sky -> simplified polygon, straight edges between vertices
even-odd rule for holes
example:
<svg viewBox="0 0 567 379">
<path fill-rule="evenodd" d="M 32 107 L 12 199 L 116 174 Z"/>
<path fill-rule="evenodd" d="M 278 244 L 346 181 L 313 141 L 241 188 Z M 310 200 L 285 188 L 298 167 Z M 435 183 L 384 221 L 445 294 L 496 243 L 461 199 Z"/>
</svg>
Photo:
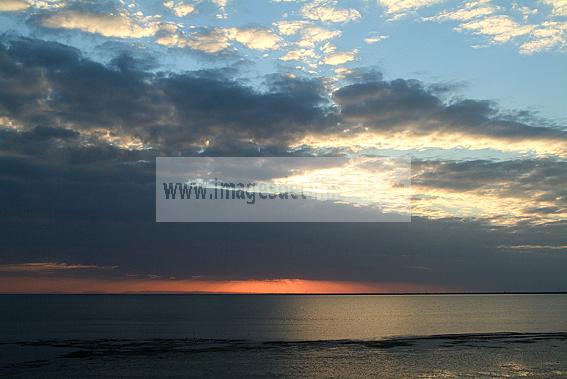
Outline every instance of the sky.
<svg viewBox="0 0 567 379">
<path fill-rule="evenodd" d="M 567 26 L 566 0 L 517 1 L 369 0 L 350 1 L 248 0 L 116 1 L 0 0 L 0 292 L 366 292 L 567 291 Z M 155 223 L 155 158 L 162 156 L 360 157 L 368 155 L 411 158 L 411 223 Z"/>
</svg>

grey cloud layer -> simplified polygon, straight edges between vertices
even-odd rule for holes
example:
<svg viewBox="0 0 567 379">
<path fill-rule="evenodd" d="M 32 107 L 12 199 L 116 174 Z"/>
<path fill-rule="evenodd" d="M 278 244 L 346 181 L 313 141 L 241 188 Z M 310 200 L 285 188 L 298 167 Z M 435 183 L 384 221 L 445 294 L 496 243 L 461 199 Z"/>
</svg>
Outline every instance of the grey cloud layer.
<svg viewBox="0 0 567 379">
<path fill-rule="evenodd" d="M 412 179 L 412 185 L 422 188 L 429 188 L 435 190 L 443 190 L 457 194 L 476 193 L 481 201 L 483 196 L 495 194 L 502 198 L 502 207 L 507 213 L 512 213 L 512 205 L 508 203 L 508 199 L 520 199 L 523 203 L 523 211 L 526 217 L 537 218 L 548 218 L 553 215 L 564 216 L 567 212 L 567 162 L 545 159 L 541 160 L 517 160 L 501 162 L 481 161 L 449 162 L 413 162 L 412 167 L 414 175 Z"/>
<path fill-rule="evenodd" d="M 27 125 L 45 125 L 84 130 L 102 127 L 122 133 L 128 133 L 158 146 L 183 148 L 210 138 L 241 140 L 260 138 L 268 141 L 275 135 L 282 137 L 324 121 L 324 100 L 320 83 L 316 81 L 296 80 L 273 77 L 268 82 L 268 92 L 261 93 L 224 75 L 222 71 L 201 71 L 179 74 L 151 74 L 126 65 L 128 58 L 113 61 L 107 66 L 82 58 L 76 50 L 61 45 L 33 40 L 19 39 L 0 49 L 2 81 L 0 100 L 6 115 Z"/>
<path fill-rule="evenodd" d="M 417 81 L 400 79 L 389 82 L 378 78 L 341 87 L 329 98 L 324 83 L 316 79 L 299 79 L 276 75 L 266 79 L 266 90 L 260 91 L 245 84 L 226 70 L 206 70 L 182 73 L 156 73 L 142 70 L 144 63 L 123 55 L 105 65 L 83 58 L 77 50 L 59 44 L 28 39 L 17 38 L 6 41 L 0 48 L 0 72 L 1 76 L 0 101 L 4 114 L 28 127 L 41 126 L 59 127 L 81 131 L 104 128 L 122 136 L 135 138 L 156 149 L 197 151 L 207 142 L 211 150 L 223 151 L 229 146 L 243 148 L 249 143 L 282 148 L 307 134 L 326 135 L 339 132 L 346 128 L 362 125 L 380 133 L 404 131 L 418 135 L 453 133 L 505 141 L 529 141 L 534 138 L 567 145 L 567 132 L 556 128 L 532 126 L 523 122 L 517 117 L 503 117 L 492 102 L 472 100 L 444 101 L 436 93 Z"/>
<path fill-rule="evenodd" d="M 376 130 L 414 125 L 424 132 L 433 128 L 429 120 L 441 124 L 440 128 L 496 137 L 564 139 L 564 131 L 534 127 L 519 121 L 498 119 L 494 108 L 483 102 L 463 101 L 448 105 L 418 82 L 401 80 L 390 82 L 376 77 L 338 89 L 331 102 L 321 81 L 293 79 L 277 75 L 266 79 L 266 90 L 261 92 L 241 82 L 229 71 L 203 71 L 183 73 L 156 73 L 144 70 L 144 64 L 122 56 L 105 65 L 84 58 L 77 50 L 58 44 L 28 39 L 5 40 L 0 50 L 0 192 L 3 198 L 0 216 L 1 263 L 36 262 L 66 262 L 118 267 L 111 275 L 138 273 L 189 278 L 198 274 L 210 278 L 299 278 L 393 281 L 406 281 L 482 289 L 548 290 L 565 287 L 566 257 L 555 253 L 526 256 L 515 251 L 504 251 L 498 246 L 567 245 L 564 221 L 545 225 L 518 225 L 508 228 L 495 227 L 479 221 L 443 220 L 416 218 L 411 225 L 368 224 L 364 225 L 281 225 L 277 224 L 181 225 L 154 224 L 154 156 L 178 152 L 193 154 L 206 147 L 204 154 L 287 154 L 288 143 L 309 132 L 323 135 L 344 128 L 344 124 L 363 121 Z M 416 162 L 417 181 L 421 186 L 462 191 L 511 182 L 509 190 L 519 195 L 524 191 L 540 191 L 565 206 L 565 163 L 549 159 L 500 163 L 482 162 L 459 163 Z M 136 138 L 155 149 L 123 147 L 129 138 Z"/>
<path fill-rule="evenodd" d="M 333 98 L 341 110 L 342 120 L 353 123 L 361 122 L 366 126 L 370 126 L 382 131 L 386 129 L 396 130 L 413 129 L 418 133 L 438 132 L 449 131 L 481 136 L 510 139 L 524 139 L 532 137 L 539 137 L 567 141 L 567 132 L 560 130 L 543 127 L 532 126 L 515 120 L 508 120 L 499 115 L 498 109 L 492 102 L 466 99 L 447 103 L 425 86 L 420 81 L 399 79 L 392 81 L 376 80 L 372 82 L 356 83 L 340 88 L 333 94 Z"/>
</svg>

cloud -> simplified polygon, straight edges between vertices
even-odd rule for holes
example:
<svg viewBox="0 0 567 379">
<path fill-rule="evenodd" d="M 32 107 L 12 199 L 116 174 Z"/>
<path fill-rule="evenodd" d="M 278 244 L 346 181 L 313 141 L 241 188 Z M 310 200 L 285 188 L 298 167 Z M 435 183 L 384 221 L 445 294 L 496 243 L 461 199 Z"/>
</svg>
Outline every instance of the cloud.
<svg viewBox="0 0 567 379">
<path fill-rule="evenodd" d="M 565 224 L 553 232 L 547 225 L 516 229 L 516 233 L 465 220 L 426 220 L 415 217 L 411 224 L 267 224 L 232 224 L 230 234 L 225 229 L 197 223 L 189 229 L 180 224 L 155 224 L 151 207 L 140 214 L 130 214 L 127 209 L 120 207 L 120 215 L 130 217 L 121 222 L 109 218 L 93 221 L 78 218 L 66 221 L 62 219 L 45 224 L 36 224 L 29 214 L 24 227 L 21 221 L 4 222 L 0 235 L 3 241 L 2 256 L 10 262 L 40 262 L 47 249 L 55 262 L 91 262 L 99 266 L 120 266 L 114 270 L 94 270 L 90 275 L 103 279 L 122 273 L 135 273 L 142 277 L 157 275 L 166 278 L 174 276 L 179 280 L 190 280 L 195 276 L 204 281 L 269 280 L 291 278 L 340 281 L 409 282 L 423 286 L 434 284 L 448 287 L 489 290 L 556 289 L 565 286 L 564 270 L 567 260 L 563 254 L 508 254 L 497 247 L 530 244 L 564 246 Z M 132 195 L 137 194 L 139 203 L 152 202 L 151 188 L 139 187 Z M 61 277 L 67 272 L 72 275 L 73 271 L 62 271 L 48 275 Z M 98 202 L 104 201 L 106 192 L 98 192 Z M 69 192 L 67 201 L 79 204 Z M 89 270 L 80 270 L 80 277 L 84 279 Z M 84 246 L 80 241 L 89 241 L 90 246 Z M 414 267 L 429 267 L 425 271 Z"/>
<path fill-rule="evenodd" d="M 32 7 L 36 9 L 41 9 L 45 10 L 52 9 L 56 9 L 63 8 L 69 4 L 66 0 L 26 0 L 27 3 Z"/>
<path fill-rule="evenodd" d="M 180 17 L 184 17 L 196 11 L 196 9 L 195 5 L 187 3 L 181 2 L 170 1 L 166 1 L 163 3 L 165 7 L 171 10 L 176 16 Z"/>
<path fill-rule="evenodd" d="M 99 34 L 106 37 L 129 38 L 136 38 L 149 37 L 155 35 L 160 28 L 158 23 L 153 21 L 141 20 L 136 21 L 131 18 L 129 14 L 123 12 L 115 14 L 100 14 L 83 11 L 67 10 L 62 11 L 41 16 L 39 20 L 40 25 L 46 28 L 80 30 L 85 32 Z"/>
<path fill-rule="evenodd" d="M 364 41 L 368 44 L 374 44 L 378 42 L 382 41 L 390 37 L 385 35 L 380 35 L 376 33 L 371 33 L 369 36 L 364 39 Z"/>
<path fill-rule="evenodd" d="M 356 10 L 351 8 L 335 8 L 336 1 L 330 0 L 317 0 L 303 6 L 300 11 L 301 15 L 307 19 L 317 21 L 332 23 L 342 23 L 359 20 L 361 17 L 360 13 Z"/>
<path fill-rule="evenodd" d="M 280 145 L 292 134 L 315 127 L 325 120 L 325 96 L 321 82 L 276 76 L 270 79 L 268 88 L 264 93 L 243 85 L 220 70 L 200 71 L 177 74 L 159 75 L 139 70 L 133 60 L 121 59 L 104 65 L 83 59 L 77 50 L 58 44 L 18 38 L 0 47 L 0 55 L 5 63 L 0 69 L 0 74 L 4 79 L 0 88 L 0 103 L 12 125 L 25 124 L 24 130 L 38 124 L 80 131 L 86 143 L 94 139 L 117 146 L 179 148 L 197 151 L 202 147 L 203 141 L 210 140 L 210 149 L 227 148 L 232 144 L 241 144 L 257 150 L 249 141 Z"/>
<path fill-rule="evenodd" d="M 215 28 L 191 33 L 190 35 L 186 36 L 180 33 L 175 29 L 158 37 L 156 41 L 158 44 L 170 47 L 189 48 L 208 54 L 217 54 L 226 50 L 232 46 L 231 42 L 237 42 L 250 49 L 259 50 L 271 50 L 279 48 L 281 42 L 281 38 L 267 29 L 255 28 Z"/>
<path fill-rule="evenodd" d="M 287 45 L 289 49 L 286 54 L 279 58 L 280 60 L 287 61 L 300 61 L 312 68 L 317 67 L 322 57 L 330 52 L 327 45 L 320 45 L 324 42 L 339 37 L 342 33 L 339 31 L 335 31 L 301 22 L 300 24 L 293 22 L 289 23 L 284 21 L 276 24 L 279 30 L 285 35 L 289 36 L 298 34 L 299 38 L 295 41 L 287 41 Z"/>
<path fill-rule="evenodd" d="M 0 216 L 3 263 L 46 262 L 40 258 L 50 255 L 50 262 L 84 262 L 101 267 L 119 266 L 121 270 L 69 269 L 57 268 L 57 272 L 104 271 L 172 276 L 182 279 L 197 275 L 216 280 L 234 280 L 297 277 L 325 280 L 389 281 L 394 280 L 439 284 L 439 276 L 444 276 L 443 283 L 452 286 L 465 285 L 481 272 L 486 276 L 483 285 L 508 288 L 502 270 L 512 279 L 525 278 L 522 262 L 495 254 L 499 246 L 532 245 L 565 245 L 565 225 L 556 221 L 556 226 L 508 224 L 505 230 L 497 222 L 517 215 L 517 205 L 523 202 L 524 210 L 529 211 L 532 204 L 547 206 L 550 201 L 565 206 L 565 167 L 552 161 L 510 162 L 414 162 L 416 195 L 434 196 L 426 209 L 423 202 L 415 200 L 416 211 L 431 215 L 428 219 L 414 218 L 411 224 L 296 224 L 286 225 L 234 223 L 230 231 L 198 223 L 189 230 L 180 224 L 156 224 L 154 210 L 155 168 L 152 163 L 137 163 L 139 159 L 153 160 L 133 153 L 120 153 L 70 145 L 59 153 L 52 150 L 41 153 L 41 144 L 37 144 L 23 158 L 24 149 L 11 154 L 1 145 L 2 157 L 0 161 L 2 194 L 11 199 Z M 534 257 L 528 267 L 551 267 L 535 279 L 544 287 L 564 277 L 564 263 Z M 446 218 L 448 211 L 443 205 L 459 208 L 462 216 L 473 206 L 485 211 L 477 215 L 489 216 L 496 224 L 487 225 L 480 220 Z M 432 269 L 421 273 L 406 269 L 409 260 L 412 266 L 424 266 Z M 471 274 L 470 269 L 478 266 L 486 269 Z M 491 195 L 489 191 L 502 187 L 502 191 Z M 485 191 L 488 197 L 484 199 L 479 191 Z M 514 178 L 523 178 L 516 185 Z M 228 245 L 232 254 L 225 254 Z M 351 259 L 355 250 L 357 259 Z M 155 264 L 158 254 L 160 265 Z"/>
<path fill-rule="evenodd" d="M 309 133 L 320 133 L 323 140 L 338 120 L 343 128 L 357 125 L 325 104 L 326 87 L 319 82 L 276 76 L 266 78 L 267 91 L 259 92 L 220 70 L 174 74 L 145 72 L 126 58 L 104 65 L 90 61 L 74 49 L 54 43 L 25 39 L 12 41 L 0 49 L 3 70 L 0 102 L 12 126 L 0 129 L 0 185 L 3 197 L 11 199 L 3 208 L 0 223 L 1 254 L 3 264 L 47 263 L 52 262 L 83 262 L 100 267 L 120 267 L 113 270 L 57 269 L 50 276 L 91 275 L 98 278 L 127 273 L 186 279 L 199 275 L 209 280 L 229 280 L 301 278 L 312 280 L 389 282 L 396 281 L 461 288 L 510 290 L 564 288 L 566 259 L 563 254 L 521 255 L 504 251 L 499 246 L 539 245 L 565 246 L 566 224 L 560 218 L 565 207 L 565 162 L 537 160 L 510 162 L 414 162 L 416 193 L 431 200 L 415 199 L 416 213 L 424 215 L 407 224 L 233 224 L 230 231 L 207 224 L 196 224 L 189 229 L 181 224 L 155 224 L 155 156 L 172 154 L 196 155 L 199 142 L 209 137 L 213 142 L 205 154 L 239 155 L 288 154 L 289 143 Z M 357 102 L 376 122 L 373 129 L 390 128 L 393 116 L 420 120 L 419 112 L 411 113 L 412 104 L 426 114 L 437 105 L 440 112 L 449 107 L 417 83 L 371 82 L 368 75 L 340 92 L 340 103 L 354 113 Z M 128 150 L 96 137 L 83 144 L 81 139 L 99 129 L 128 136 L 136 136 L 155 146 L 154 150 Z M 482 123 L 486 104 L 473 103 L 439 113 L 451 115 L 455 125 Z M 259 152 L 250 140 L 278 142 L 281 149 Z M 521 129 L 522 139 L 537 131 Z M 472 206 L 480 210 L 478 214 L 467 213 Z M 304 150 L 295 154 L 309 154 L 314 151 Z"/>
<path fill-rule="evenodd" d="M 385 8 L 387 14 L 396 15 L 403 15 L 408 12 L 418 10 L 422 8 L 431 6 L 442 2 L 444 0 L 378 0 L 378 2 L 381 6 Z"/>
<path fill-rule="evenodd" d="M 564 0 L 541 0 L 542 3 L 552 8 L 552 14 L 555 16 L 567 16 L 567 2 Z"/>
<path fill-rule="evenodd" d="M 289 50 L 279 59 L 285 61 L 299 61 L 306 65 L 311 69 L 315 69 L 327 59 L 331 53 L 335 53 L 335 47 L 326 42 L 337 37 L 341 36 L 342 32 L 337 30 L 331 30 L 318 26 L 314 26 L 307 22 L 293 22 L 281 21 L 275 24 L 282 34 L 289 36 L 299 35 L 296 41 L 292 41 L 288 40 L 286 44 Z M 337 57 L 333 60 L 331 57 L 331 61 L 340 61 L 341 57 Z M 344 56 L 341 59 L 349 59 Z"/>
<path fill-rule="evenodd" d="M 284 20 L 276 22 L 274 25 L 278 28 L 280 34 L 287 36 L 294 35 L 301 31 L 304 27 L 310 25 L 310 23 L 306 21 L 291 21 Z"/>
<path fill-rule="evenodd" d="M 93 270 L 93 269 L 100 270 L 115 269 L 117 266 L 103 266 L 79 264 L 73 264 L 53 262 L 35 262 L 33 263 L 22 263 L 4 264 L 0 264 L 0 273 L 39 273 L 44 272 L 49 273 L 58 271 L 79 270 L 86 270 L 84 269 Z"/>
<path fill-rule="evenodd" d="M 532 54 L 550 50 L 557 47 L 564 48 L 567 44 L 567 22 L 546 21 L 537 26 L 532 32 L 529 40 L 520 45 L 520 52 L 524 54 Z"/>
<path fill-rule="evenodd" d="M 551 16 L 538 23 L 529 23 L 529 17 L 539 13 L 538 9 L 533 9 L 519 6 L 515 3 L 511 6 L 510 10 L 518 12 L 523 16 L 521 21 L 515 21 L 511 14 L 506 16 L 504 7 L 494 5 L 488 0 L 479 0 L 466 3 L 461 7 L 454 10 L 446 10 L 434 16 L 424 18 L 424 20 L 441 22 L 446 21 L 456 21 L 460 24 L 454 29 L 461 32 L 470 32 L 476 35 L 487 37 L 492 44 L 501 44 L 520 39 L 519 50 L 521 54 L 532 54 L 550 50 L 564 48 L 567 42 L 567 22 L 554 20 L 553 17 L 561 13 L 560 4 L 549 0 L 548 4 L 554 9 Z"/>
<path fill-rule="evenodd" d="M 547 126 L 534 117 L 506 114 L 493 102 L 457 98 L 447 100 L 429 85 L 412 80 L 389 80 L 336 66 L 344 79 L 329 98 L 329 78 L 311 79 L 288 75 L 266 76 L 261 89 L 243 80 L 233 68 L 170 72 L 143 59 L 122 55 L 100 64 L 75 49 L 52 42 L 4 36 L 0 45 L 0 187 L 6 202 L 0 216 L 1 276 L 36 275 L 54 277 L 91 275 L 97 278 L 129 272 L 190 281 L 191 276 L 204 276 L 207 281 L 244 282 L 251 278 L 279 283 L 290 277 L 317 281 L 402 282 L 470 289 L 564 289 L 566 258 L 561 249 L 566 245 L 565 165 L 566 139 L 564 128 Z M 433 162 L 414 161 L 415 212 L 412 224 L 326 225 L 299 225 L 233 224 L 230 231 L 205 225 L 186 226 L 155 223 L 155 155 L 291 155 L 338 154 L 384 148 L 414 151 L 431 148 L 491 149 L 521 154 L 516 161 L 441 161 L 451 155 L 442 151 Z M 287 25 L 280 34 L 294 37 L 283 42 L 273 30 L 258 27 L 190 29 L 149 18 L 160 25 L 154 37 L 179 39 L 168 44 L 218 55 L 235 47 L 269 51 L 285 47 L 284 55 L 296 53 L 301 60 L 311 59 L 317 64 L 341 52 L 328 42 L 341 33 L 307 22 Z M 538 24 L 530 33 L 516 38 L 519 46 L 534 39 L 538 30 L 553 30 L 537 36 L 543 46 L 562 46 L 553 35 L 562 28 L 559 20 Z M 128 13 L 132 23 L 145 29 L 147 22 Z M 486 17 L 482 15 L 453 21 L 464 23 Z M 257 41 L 252 38 L 258 30 L 268 33 Z"/>
<path fill-rule="evenodd" d="M 226 8 L 228 4 L 228 0 L 211 0 L 218 8 L 218 12 L 216 16 L 216 17 L 220 19 L 224 19 L 228 18 L 228 14 L 227 13 Z"/>
<path fill-rule="evenodd" d="M 329 104 L 324 83 L 277 75 L 266 78 L 266 90 L 261 92 L 245 85 L 223 71 L 210 70 L 173 74 L 145 72 L 131 59 L 120 57 L 104 65 L 84 59 L 77 50 L 58 44 L 26 39 L 9 40 L 0 50 L 5 75 L 0 90 L 0 104 L 6 113 L 0 126 L 0 150 L 5 155 L 26 160 L 2 160 L 3 174 L 12 179 L 31 174 L 36 187 L 53 175 L 60 177 L 58 184 L 67 183 L 60 175 L 68 175 L 69 191 L 85 181 L 121 191 L 122 183 L 132 177 L 126 165 L 100 172 L 60 171 L 32 161 L 102 165 L 106 162 L 129 162 L 140 170 L 139 177 L 130 184 L 134 187 L 153 180 L 151 167 L 136 162 L 151 160 L 155 154 L 259 154 L 289 154 L 289 148 L 308 153 L 330 148 L 334 153 L 378 149 L 416 150 L 436 147 L 477 149 L 486 148 L 562 158 L 567 153 L 567 136 L 564 130 L 531 125 L 500 113 L 493 103 L 474 100 L 443 101 L 435 92 L 420 82 L 403 80 L 385 81 L 378 75 L 358 75 L 355 82 L 336 89 Z M 504 164 L 493 162 L 416 164 L 414 214 L 433 219 L 450 217 L 479 218 L 498 225 L 506 224 L 558 222 L 565 218 L 566 167 L 562 161 L 526 159 Z M 132 200 L 117 208 L 89 209 L 89 214 L 106 217 L 121 209 L 133 212 L 137 202 Z M 96 198 L 99 187 L 93 186 L 81 198 Z M 46 204 L 30 202 L 37 212 L 48 211 Z M 49 203 L 67 209 L 64 196 Z M 15 207 L 5 210 L 5 215 L 18 214 L 17 201 Z M 59 188 L 44 185 L 47 194 Z M 105 200 L 108 205 L 120 200 Z M 347 74 L 346 81 L 356 78 Z M 75 174 L 84 179 L 77 182 Z"/>
<path fill-rule="evenodd" d="M 329 99 L 323 82 L 277 75 L 269 80 L 268 90 L 262 92 L 246 86 L 223 72 L 214 70 L 158 75 L 137 68 L 134 60 L 122 59 L 104 65 L 82 58 L 76 50 L 58 44 L 21 39 L 11 41 L 0 50 L 6 72 L 0 88 L 0 101 L 11 129 L 28 130 L 39 124 L 82 132 L 80 139 L 86 142 L 94 140 L 132 149 L 154 148 L 199 150 L 209 140 L 208 150 L 233 148 L 237 145 L 251 149 L 272 146 L 280 148 L 341 149 L 345 151 L 362 151 L 375 148 L 382 149 L 417 150 L 431 148 L 491 149 L 525 155 L 566 157 L 567 152 L 567 136 L 564 130 L 537 125 L 538 120 L 502 114 L 493 102 L 474 100 L 445 101 L 421 82 L 402 80 L 387 81 L 374 77 L 361 77 L 359 82 L 339 87 Z M 327 46 L 326 63 L 332 65 L 342 64 L 354 58 L 354 52 L 338 52 Z M 308 49 L 290 53 L 285 59 L 309 58 L 314 54 Z"/>
<path fill-rule="evenodd" d="M 189 48 L 208 54 L 217 54 L 227 49 L 231 46 L 229 37 L 223 29 L 219 28 L 215 28 L 215 29 L 192 33 L 189 37 L 177 32 L 160 36 L 156 39 L 157 43 L 168 47 Z"/>
<path fill-rule="evenodd" d="M 554 251 L 560 251 L 564 250 L 567 251 L 567 245 L 562 245 L 558 246 L 552 245 L 517 245 L 507 246 L 503 245 L 498 247 L 506 250 L 512 250 L 512 251 L 516 250 L 524 252 L 537 252 L 541 250 Z"/>
<path fill-rule="evenodd" d="M 505 43 L 516 37 L 528 35 L 534 30 L 534 26 L 530 25 L 522 25 L 516 22 L 507 16 L 501 15 L 496 15 L 492 16 L 486 17 L 477 20 L 473 20 L 460 24 L 457 28 L 458 31 L 469 31 L 474 34 L 488 36 L 493 43 Z"/>
<path fill-rule="evenodd" d="M 317 43 L 325 41 L 336 38 L 341 36 L 342 32 L 338 31 L 334 31 L 320 27 L 312 26 L 303 28 L 301 32 L 301 38 L 298 44 L 301 47 L 312 47 Z"/>
<path fill-rule="evenodd" d="M 413 211 L 415 215 L 440 217 L 444 216 L 476 217 L 490 220 L 494 224 L 543 223 L 550 223 L 564 220 L 567 215 L 567 163 L 563 161 L 545 160 L 524 160 L 499 162 L 483 161 L 455 162 L 413 162 L 412 167 L 413 171 L 412 188 L 414 194 Z"/>
<path fill-rule="evenodd" d="M 311 23 L 303 21 L 280 21 L 274 24 L 278 29 L 280 33 L 286 36 L 300 35 L 300 39 L 296 43 L 299 47 L 305 48 L 312 47 L 316 44 L 322 42 L 341 36 L 342 32 L 338 30 L 331 30 L 323 27 L 310 25 Z"/>
<path fill-rule="evenodd" d="M 540 11 L 536 8 L 531 8 L 527 6 L 522 6 L 516 3 L 512 3 L 512 10 L 521 14 L 524 21 L 528 21 L 528 19 L 532 16 L 537 15 Z"/>
<path fill-rule="evenodd" d="M 27 2 L 20 0 L 5 0 L 1 2 L 0 3 L 0 12 L 15 12 L 24 10 L 30 7 L 30 6 Z"/>
<path fill-rule="evenodd" d="M 496 12 L 498 8 L 493 5 L 488 1 L 484 0 L 477 1 L 466 2 L 463 7 L 452 11 L 446 10 L 434 16 L 425 18 L 425 20 L 432 21 L 466 21 L 483 16 L 487 16 Z"/>
<path fill-rule="evenodd" d="M 394 81 L 370 80 L 341 87 L 333 93 L 333 99 L 338 109 L 337 126 L 313 134 L 307 133 L 292 146 L 308 146 L 313 148 L 346 149 L 353 151 L 362 151 L 375 148 L 384 149 L 420 150 L 434 147 L 442 149 L 458 148 L 475 149 L 492 149 L 544 156 L 567 157 L 567 132 L 557 129 L 529 125 L 519 121 L 501 116 L 493 103 L 487 101 L 461 100 L 449 103 L 444 102 L 436 95 L 428 90 L 418 81 L 408 81 L 399 79 Z"/>
<path fill-rule="evenodd" d="M 320 56 L 312 49 L 298 49 L 296 50 L 291 50 L 281 57 L 280 56 L 280 60 L 285 61 L 307 61 L 316 59 Z"/>
<path fill-rule="evenodd" d="M 249 48 L 259 50 L 271 50 L 279 47 L 280 39 L 279 37 L 268 30 L 259 28 L 226 28 L 225 32 L 229 38 L 236 41 Z"/>
<path fill-rule="evenodd" d="M 335 52 L 328 55 L 324 57 L 323 62 L 324 64 L 331 65 L 339 65 L 355 60 L 357 54 L 357 50 L 352 50 L 354 51 L 346 52 Z"/>
</svg>

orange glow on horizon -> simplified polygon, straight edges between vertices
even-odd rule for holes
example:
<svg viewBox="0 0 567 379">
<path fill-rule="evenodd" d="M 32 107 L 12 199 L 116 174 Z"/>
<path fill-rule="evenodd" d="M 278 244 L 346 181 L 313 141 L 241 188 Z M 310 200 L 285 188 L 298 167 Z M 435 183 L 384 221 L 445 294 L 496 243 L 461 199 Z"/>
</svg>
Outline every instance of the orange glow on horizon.
<svg viewBox="0 0 567 379">
<path fill-rule="evenodd" d="M 250 294 L 328 294 L 355 293 L 392 293 L 415 292 L 445 292 L 446 288 L 408 283 L 383 283 L 340 281 L 330 281 L 298 279 L 250 280 L 236 280 L 226 281 L 198 280 L 154 279 L 114 279 L 110 280 L 94 279 L 42 277 L 5 277 L 0 279 L 0 293 L 169 293 L 217 293 Z"/>
</svg>

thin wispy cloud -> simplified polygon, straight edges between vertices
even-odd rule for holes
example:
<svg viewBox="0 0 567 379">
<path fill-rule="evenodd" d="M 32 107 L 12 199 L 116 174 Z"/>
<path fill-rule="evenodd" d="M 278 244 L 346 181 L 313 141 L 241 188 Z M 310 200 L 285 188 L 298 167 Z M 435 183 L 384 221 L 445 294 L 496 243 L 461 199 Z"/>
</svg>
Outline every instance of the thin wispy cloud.
<svg viewBox="0 0 567 379">
<path fill-rule="evenodd" d="M 0 272 L 9 273 L 38 273 L 43 272 L 47 273 L 60 271 L 79 270 L 112 270 L 118 267 L 116 266 L 103 266 L 79 264 L 73 264 L 54 262 L 35 262 L 31 263 L 0 264 Z"/>
</svg>

